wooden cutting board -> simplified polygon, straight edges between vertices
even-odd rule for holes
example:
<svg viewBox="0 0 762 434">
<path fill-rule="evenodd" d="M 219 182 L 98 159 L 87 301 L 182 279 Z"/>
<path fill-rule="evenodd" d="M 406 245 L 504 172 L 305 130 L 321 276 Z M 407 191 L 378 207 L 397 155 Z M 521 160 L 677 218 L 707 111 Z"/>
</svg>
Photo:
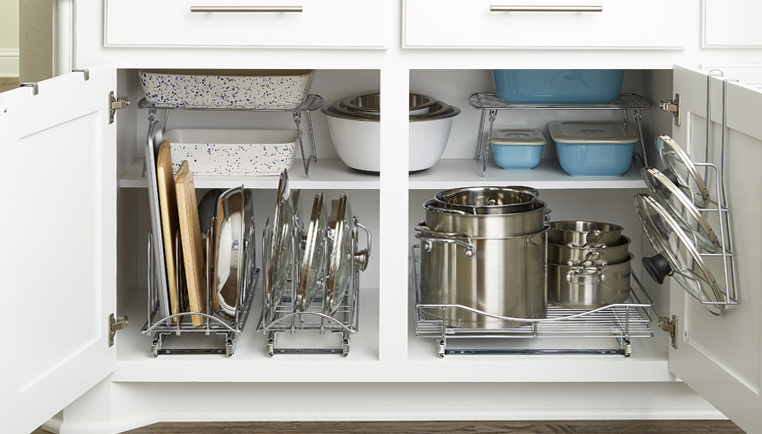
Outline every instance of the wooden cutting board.
<svg viewBox="0 0 762 434">
<path fill-rule="evenodd" d="M 174 315 L 181 311 L 180 302 L 180 295 L 177 288 L 178 282 L 176 274 L 176 266 L 175 237 L 179 230 L 178 215 L 176 192 L 172 164 L 170 142 L 165 140 L 161 143 L 157 158 L 157 179 L 162 230 L 162 234 L 164 247 L 170 305 L 170 313 Z M 177 317 L 172 320 L 177 323 Z"/>
<path fill-rule="evenodd" d="M 175 176 L 175 183 L 178 211 L 178 219 L 180 228 L 182 249 L 188 295 L 189 307 L 191 312 L 197 312 L 208 313 L 207 304 L 208 297 L 205 279 L 203 248 L 193 176 L 189 169 L 189 165 L 186 159 L 181 165 Z M 204 325 L 204 317 L 192 314 L 192 322 L 194 326 Z"/>
</svg>

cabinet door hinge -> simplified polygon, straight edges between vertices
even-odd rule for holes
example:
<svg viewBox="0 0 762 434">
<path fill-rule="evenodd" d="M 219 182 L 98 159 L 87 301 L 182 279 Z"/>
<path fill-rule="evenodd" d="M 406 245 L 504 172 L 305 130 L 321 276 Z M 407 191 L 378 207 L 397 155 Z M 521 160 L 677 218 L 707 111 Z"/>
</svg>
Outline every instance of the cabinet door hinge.
<svg viewBox="0 0 762 434">
<path fill-rule="evenodd" d="M 661 330 L 670 334 L 671 342 L 671 346 L 677 350 L 677 344 L 676 335 L 678 318 L 675 314 L 671 318 L 665 317 L 659 317 L 658 324 Z"/>
<path fill-rule="evenodd" d="M 109 340 L 108 345 L 109 347 L 113 346 L 114 342 L 114 338 L 117 331 L 125 328 L 128 324 L 128 316 L 122 316 L 116 317 L 112 312 L 109 316 Z"/>
<path fill-rule="evenodd" d="M 681 126 L 681 120 L 680 111 L 681 95 L 676 93 L 674 100 L 662 100 L 659 105 L 660 109 L 668 112 L 672 113 L 674 118 L 674 122 L 676 126 Z"/>
<path fill-rule="evenodd" d="M 114 93 L 112 90 L 109 94 L 109 107 L 110 109 L 109 124 L 112 124 L 114 121 L 116 110 L 123 109 L 129 106 L 129 102 L 128 97 L 115 97 Z"/>
</svg>

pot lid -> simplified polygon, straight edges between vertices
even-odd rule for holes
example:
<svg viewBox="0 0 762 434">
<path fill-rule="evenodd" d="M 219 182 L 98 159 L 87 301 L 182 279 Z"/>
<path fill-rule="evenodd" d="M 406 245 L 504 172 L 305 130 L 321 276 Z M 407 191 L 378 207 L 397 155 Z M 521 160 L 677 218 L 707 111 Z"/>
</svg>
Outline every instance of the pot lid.
<svg viewBox="0 0 762 434">
<path fill-rule="evenodd" d="M 346 194 L 342 194 L 338 200 L 332 200 L 331 227 L 333 235 L 333 244 L 330 256 L 328 277 L 325 294 L 323 310 L 325 314 L 332 315 L 336 312 L 351 282 L 354 258 L 353 245 L 354 224 L 353 217 Z"/>
<path fill-rule="evenodd" d="M 244 251 L 246 231 L 246 220 L 252 216 L 247 211 L 243 187 L 237 187 L 226 191 L 219 196 L 216 207 L 217 223 L 215 232 L 214 297 L 212 301 L 216 311 L 220 311 L 229 316 L 235 315 L 244 278 L 245 267 L 244 258 Z"/>
<path fill-rule="evenodd" d="M 689 238 L 695 239 L 694 245 L 710 253 L 714 253 L 721 248 L 719 241 L 709 222 L 704 218 L 691 200 L 672 182 L 662 173 L 654 168 L 643 168 L 641 172 L 645 182 L 658 202 L 668 210 Z"/>
<path fill-rule="evenodd" d="M 524 145 L 541 146 L 547 143 L 544 133 L 540 130 L 526 129 L 500 129 L 492 132 L 490 139 L 490 143 L 497 145 Z"/>
<path fill-rule="evenodd" d="M 296 309 L 300 311 L 306 311 L 320 286 L 322 276 L 325 276 L 326 260 L 327 248 L 326 250 L 328 218 L 324 201 L 324 192 L 315 195 L 306 240 L 305 249 L 296 301 Z"/>
<path fill-rule="evenodd" d="M 724 305 L 710 303 L 724 303 L 725 297 L 718 285 L 711 271 L 691 240 L 666 209 L 659 204 L 653 197 L 645 193 L 636 193 L 634 197 L 634 204 L 645 233 L 655 250 L 664 256 L 671 266 L 671 275 L 691 296 L 700 301 L 707 310 L 716 315 L 721 314 L 724 310 Z"/>
<path fill-rule="evenodd" d="M 708 190 L 703 178 L 698 172 L 689 155 L 673 139 L 665 135 L 657 137 L 656 142 L 657 150 L 663 163 L 675 177 L 678 188 L 688 197 L 689 197 L 698 208 L 705 208 L 709 202 L 710 198 Z"/>
<path fill-rule="evenodd" d="M 291 200 L 291 191 L 288 185 L 288 174 L 284 169 L 279 178 L 279 183 L 276 195 L 276 200 L 272 232 L 269 241 L 269 260 L 267 266 L 266 293 L 265 307 L 270 314 L 269 320 L 273 319 L 277 310 L 275 307 L 279 304 L 290 273 L 293 256 L 293 246 L 292 242 L 293 230 L 294 212 Z"/>
<path fill-rule="evenodd" d="M 609 144 L 626 144 L 638 142 L 638 136 L 634 129 L 630 126 L 625 127 L 623 123 L 578 122 L 554 122 L 549 125 L 549 131 L 551 136 L 554 141 L 563 143 L 586 144 L 592 143 Z"/>
</svg>

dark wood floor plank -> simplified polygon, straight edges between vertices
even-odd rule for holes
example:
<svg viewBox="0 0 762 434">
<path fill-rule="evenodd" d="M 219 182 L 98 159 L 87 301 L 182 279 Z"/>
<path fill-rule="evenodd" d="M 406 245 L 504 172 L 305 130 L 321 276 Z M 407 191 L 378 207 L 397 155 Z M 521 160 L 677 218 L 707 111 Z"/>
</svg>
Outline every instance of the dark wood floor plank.
<svg viewBox="0 0 762 434">
<path fill-rule="evenodd" d="M 635 420 L 627 421 L 506 421 L 453 422 L 449 421 L 423 422 L 236 422 L 212 423 L 160 423 L 129 431 L 125 434 L 312 434 L 686 434 L 744 434 L 742 430 L 730 421 L 654 421 Z"/>
</svg>

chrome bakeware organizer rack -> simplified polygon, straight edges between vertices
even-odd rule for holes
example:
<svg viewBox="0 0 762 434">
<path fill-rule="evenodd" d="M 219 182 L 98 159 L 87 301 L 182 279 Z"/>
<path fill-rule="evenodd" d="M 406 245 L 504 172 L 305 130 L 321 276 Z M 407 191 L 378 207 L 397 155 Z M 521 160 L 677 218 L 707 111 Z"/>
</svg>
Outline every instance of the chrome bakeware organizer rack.
<svg viewBox="0 0 762 434">
<path fill-rule="evenodd" d="M 316 196 L 311 220 L 306 231 L 302 226 L 298 213 L 291 214 L 291 231 L 280 230 L 290 224 L 278 223 L 278 210 L 272 226 L 268 218 L 263 235 L 263 249 L 262 262 L 265 273 L 261 315 L 257 331 L 266 335 L 266 351 L 269 356 L 276 354 L 340 354 L 347 357 L 350 347 L 350 335 L 359 332 L 359 273 L 366 268 L 372 249 L 372 240 L 370 231 L 360 223 L 358 217 L 351 214 L 345 194 L 334 205 L 331 214 L 332 221 L 322 225 L 323 229 L 319 229 L 318 221 L 323 199 L 323 192 Z M 302 345 L 279 345 L 278 335 L 285 333 L 296 335 L 309 331 L 340 336 L 339 346 L 328 342 L 328 346 L 306 348 Z M 290 248 L 278 249 L 277 237 L 284 234 L 290 235 Z M 361 250 L 358 246 L 359 229 L 366 235 L 366 248 Z M 281 264 L 289 264 L 284 270 L 276 269 Z M 299 193 L 292 191 L 291 196 Z M 277 256 L 273 262 L 273 253 Z M 308 343 L 314 345 L 314 339 Z"/>
<path fill-rule="evenodd" d="M 169 114 L 171 110 L 225 111 L 279 112 L 291 112 L 296 127 L 298 143 L 302 159 L 305 178 L 309 178 L 309 172 L 311 161 L 317 161 L 317 152 L 312 120 L 312 112 L 319 110 L 324 104 L 324 100 L 320 95 L 309 94 L 297 109 L 262 109 L 240 108 L 216 108 L 210 107 L 198 108 L 167 106 L 160 106 L 147 102 L 145 98 L 141 99 L 138 104 L 139 109 L 149 110 L 149 125 L 153 123 L 159 109 L 165 110 L 162 129 L 162 133 L 166 132 L 166 127 L 169 120 Z M 305 148 L 301 124 L 303 112 L 306 116 L 307 120 L 307 127 L 310 143 L 309 156 L 305 152 Z"/>
<path fill-rule="evenodd" d="M 247 322 L 252 305 L 254 291 L 260 271 L 253 266 L 253 243 L 244 243 L 244 266 L 242 270 L 242 279 L 237 287 L 236 299 L 243 301 L 236 304 L 233 311 L 226 314 L 211 311 L 213 291 L 209 290 L 206 305 L 211 308 L 207 313 L 183 312 L 166 316 L 160 315 L 159 274 L 154 261 L 157 245 L 152 231 L 148 237 L 148 319 L 141 332 L 152 336 L 151 353 L 155 358 L 161 354 L 223 354 L 231 357 L 234 353 L 238 334 L 242 332 Z M 173 289 L 180 297 L 186 290 L 179 232 L 175 239 L 175 257 L 177 284 Z M 202 342 L 185 340 L 177 345 L 165 346 L 172 335 L 179 337 L 183 335 L 223 336 L 224 340 L 220 345 L 214 345 L 217 341 L 206 339 Z M 206 258 L 212 257 L 212 243 L 215 224 L 213 219 L 212 229 L 204 236 Z M 205 269 L 206 283 L 208 288 L 214 287 L 214 272 L 208 260 Z M 194 326 L 192 317 L 203 318 L 203 324 Z"/>
<path fill-rule="evenodd" d="M 625 303 L 614 304 L 596 309 L 572 309 L 549 304 L 546 318 L 539 319 L 509 318 L 491 314 L 461 305 L 443 304 L 422 304 L 420 272 L 420 246 L 414 245 L 412 249 L 413 260 L 412 280 L 415 303 L 414 315 L 416 336 L 422 338 L 432 338 L 436 340 L 436 350 L 439 357 L 447 355 L 492 355 L 575 354 L 632 355 L 631 338 L 653 337 L 649 324 L 651 319 L 649 312 L 653 304 L 633 273 L 632 279 L 636 285 L 631 289 L 630 297 Z M 531 339 L 535 338 L 602 338 L 615 339 L 618 344 L 616 348 L 589 349 L 585 348 L 557 349 L 519 347 L 515 348 L 493 344 L 496 340 L 517 339 Z M 487 318 L 526 323 L 518 327 L 502 328 L 467 328 L 453 327 L 446 324 L 447 311 L 452 309 L 466 311 Z M 454 341 L 469 342 L 466 346 L 453 348 Z M 438 310 L 440 315 L 431 315 Z"/>
<path fill-rule="evenodd" d="M 476 159 L 480 166 L 482 176 L 486 176 L 489 153 L 489 143 L 493 128 L 493 125 L 499 111 L 506 110 L 621 110 L 624 114 L 624 125 L 628 124 L 627 110 L 632 110 L 637 127 L 644 166 L 648 167 L 648 163 L 644 145 L 642 126 L 642 110 L 649 110 L 653 104 L 646 98 L 636 94 L 622 94 L 608 105 L 543 105 L 521 104 L 508 104 L 503 101 L 494 93 L 477 93 L 470 96 L 469 103 L 472 107 L 481 110 L 481 115 L 477 141 Z"/>
</svg>

